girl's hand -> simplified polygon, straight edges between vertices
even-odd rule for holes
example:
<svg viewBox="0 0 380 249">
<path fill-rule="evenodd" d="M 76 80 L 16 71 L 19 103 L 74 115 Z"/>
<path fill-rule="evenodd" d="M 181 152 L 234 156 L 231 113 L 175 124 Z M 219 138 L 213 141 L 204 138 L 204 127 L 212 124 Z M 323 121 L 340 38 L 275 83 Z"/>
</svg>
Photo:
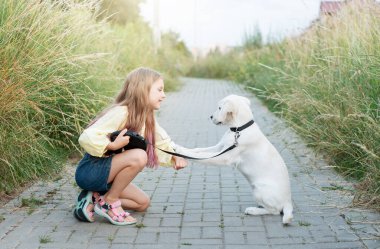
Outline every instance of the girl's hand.
<svg viewBox="0 0 380 249">
<path fill-rule="evenodd" d="M 117 137 L 116 137 L 114 141 L 108 144 L 107 149 L 108 150 L 117 150 L 125 146 L 129 143 L 130 137 L 131 136 L 123 136 L 127 131 L 127 129 L 123 129 Z"/>
<path fill-rule="evenodd" d="M 173 167 L 175 170 L 179 170 L 184 168 L 186 167 L 188 163 L 187 162 L 184 158 L 175 156 L 173 156 L 172 159 L 173 163 Z"/>
</svg>

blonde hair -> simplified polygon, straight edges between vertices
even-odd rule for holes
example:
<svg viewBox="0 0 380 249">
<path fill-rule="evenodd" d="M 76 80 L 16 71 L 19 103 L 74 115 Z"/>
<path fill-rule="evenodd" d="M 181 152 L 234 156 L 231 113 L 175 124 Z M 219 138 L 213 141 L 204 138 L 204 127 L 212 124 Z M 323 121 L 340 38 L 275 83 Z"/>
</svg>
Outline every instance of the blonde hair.
<svg viewBox="0 0 380 249">
<path fill-rule="evenodd" d="M 155 152 L 154 145 L 155 147 L 155 124 L 154 109 L 150 107 L 149 95 L 152 84 L 159 79 L 162 78 L 161 74 L 149 68 L 140 67 L 130 72 L 127 76 L 123 87 L 117 95 L 113 104 L 99 115 L 98 117 L 91 122 L 89 126 L 94 123 L 110 109 L 115 106 L 127 106 L 128 110 L 127 122 L 125 128 L 138 132 L 145 126 L 145 132 L 144 136 L 148 143 L 147 149 L 148 163 L 147 167 L 156 167 L 158 164 L 158 158 Z"/>
<path fill-rule="evenodd" d="M 148 143 L 147 151 L 148 159 L 148 166 L 153 167 L 158 164 L 158 159 L 154 149 L 155 143 L 155 120 L 153 108 L 149 108 L 150 104 L 149 95 L 152 84 L 159 79 L 162 78 L 161 74 L 149 68 L 140 67 L 130 72 L 127 76 L 123 87 L 115 99 L 115 105 L 122 105 L 128 107 L 128 116 L 125 128 L 139 132 L 145 123 L 145 132 L 144 136 Z"/>
</svg>

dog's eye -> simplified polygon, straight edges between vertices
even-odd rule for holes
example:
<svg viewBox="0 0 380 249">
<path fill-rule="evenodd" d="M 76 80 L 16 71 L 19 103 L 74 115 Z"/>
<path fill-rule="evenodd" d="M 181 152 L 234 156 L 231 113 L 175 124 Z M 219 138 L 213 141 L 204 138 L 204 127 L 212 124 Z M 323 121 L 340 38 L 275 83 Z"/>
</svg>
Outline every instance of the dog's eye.
<svg viewBox="0 0 380 249">
<path fill-rule="evenodd" d="M 220 107 L 217 109 L 221 110 L 221 107 Z"/>
</svg>

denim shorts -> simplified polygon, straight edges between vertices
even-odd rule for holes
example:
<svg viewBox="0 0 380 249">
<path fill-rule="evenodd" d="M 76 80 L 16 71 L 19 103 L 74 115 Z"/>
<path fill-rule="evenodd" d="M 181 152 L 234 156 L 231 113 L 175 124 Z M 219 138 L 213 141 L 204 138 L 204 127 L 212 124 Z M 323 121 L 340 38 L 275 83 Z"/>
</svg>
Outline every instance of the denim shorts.
<svg viewBox="0 0 380 249">
<path fill-rule="evenodd" d="M 81 188 L 85 190 L 93 191 L 103 193 L 107 192 L 111 188 L 111 183 L 107 183 L 111 168 L 112 156 L 108 157 L 94 157 L 87 153 L 86 152 L 84 156 L 79 163 L 76 170 L 75 174 L 75 178 L 77 185 Z"/>
</svg>

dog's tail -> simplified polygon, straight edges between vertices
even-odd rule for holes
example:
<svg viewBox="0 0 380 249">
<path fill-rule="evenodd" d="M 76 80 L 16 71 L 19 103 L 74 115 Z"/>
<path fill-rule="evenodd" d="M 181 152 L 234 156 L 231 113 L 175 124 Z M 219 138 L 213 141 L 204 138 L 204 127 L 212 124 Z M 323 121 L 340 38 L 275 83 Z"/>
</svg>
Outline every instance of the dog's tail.
<svg viewBox="0 0 380 249">
<path fill-rule="evenodd" d="M 284 206 L 283 211 L 283 216 L 282 223 L 285 225 L 289 225 L 291 222 L 293 218 L 293 213 L 292 215 L 293 209 L 293 207 L 291 202 L 287 202 Z"/>
</svg>

